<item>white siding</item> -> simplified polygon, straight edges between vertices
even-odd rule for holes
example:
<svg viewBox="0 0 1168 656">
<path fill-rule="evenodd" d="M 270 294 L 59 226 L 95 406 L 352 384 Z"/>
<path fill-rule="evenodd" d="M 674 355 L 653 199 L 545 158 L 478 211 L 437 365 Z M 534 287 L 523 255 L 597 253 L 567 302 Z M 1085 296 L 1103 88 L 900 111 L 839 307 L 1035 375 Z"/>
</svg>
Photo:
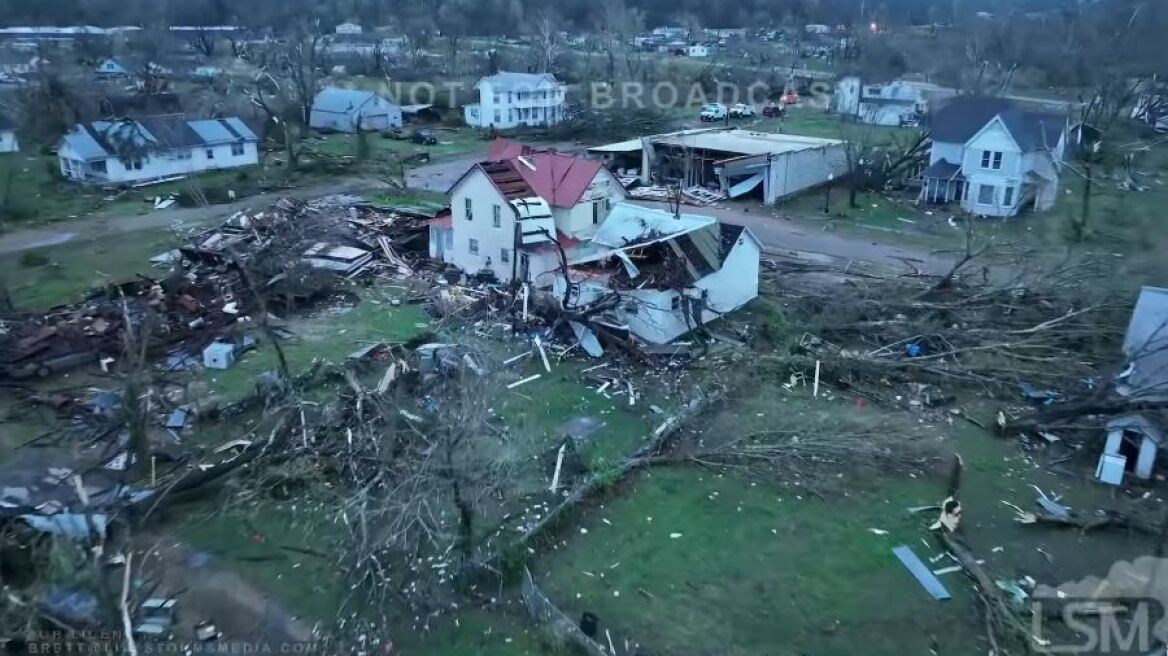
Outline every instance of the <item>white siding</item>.
<svg viewBox="0 0 1168 656">
<path fill-rule="evenodd" d="M 484 78 L 478 84 L 480 100 L 477 106 L 468 106 L 465 110 L 464 117 L 468 124 L 482 128 L 494 127 L 498 129 L 508 129 L 526 125 L 553 125 L 563 120 L 564 90 L 562 86 L 549 80 L 540 84 L 537 88 L 520 91 L 496 91 L 488 80 Z M 545 94 L 544 98 L 534 97 L 529 94 Z"/>
<path fill-rule="evenodd" d="M 19 145 L 14 131 L 10 130 L 0 131 L 0 153 L 4 153 L 19 152 Z"/>
<path fill-rule="evenodd" d="M 446 255 L 448 261 L 470 275 L 490 268 L 501 281 L 510 281 L 512 277 L 512 261 L 502 262 L 501 250 L 506 249 L 513 260 L 515 214 L 510 205 L 482 170 L 476 168 L 452 189 L 453 245 Z M 493 224 L 494 207 L 499 207 L 500 226 L 496 228 Z M 466 209 L 466 199 L 471 199 L 472 218 L 468 219 Z M 472 239 L 477 241 L 478 253 L 472 253 L 470 247 Z"/>
<path fill-rule="evenodd" d="M 624 189 L 607 168 L 601 168 L 576 204 L 571 209 L 559 208 L 553 209 L 557 230 L 577 239 L 589 239 L 607 216 L 606 199 L 609 207 L 628 198 Z M 600 210 L 599 223 L 593 224 L 594 208 L 598 204 Z"/>
<path fill-rule="evenodd" d="M 967 143 L 962 164 L 962 169 L 970 185 L 968 194 L 961 206 L 973 214 L 991 216 L 1010 216 L 1015 215 L 1022 182 L 1022 152 L 999 120 L 993 120 Z M 982 167 L 984 152 L 1002 152 L 1001 168 L 997 169 Z M 1012 201 L 1008 206 L 1005 201 L 1007 187 L 1014 188 Z M 993 192 L 983 192 L 983 188 L 991 188 Z M 990 158 L 992 167 L 993 154 Z"/>
<path fill-rule="evenodd" d="M 89 175 L 88 183 L 131 183 L 183 175 L 189 175 L 211 170 L 243 167 L 258 163 L 258 152 L 256 143 L 243 143 L 243 153 L 237 155 L 233 154 L 231 144 L 197 147 L 146 155 L 141 158 L 141 168 L 137 169 L 115 157 L 106 159 L 106 171 L 102 173 L 93 171 L 90 163 L 82 163 L 66 145 L 58 151 L 58 159 L 63 175 L 76 180 L 84 180 L 84 176 L 78 172 L 79 165 L 85 167 Z M 190 157 L 178 157 L 180 151 Z"/>
</svg>

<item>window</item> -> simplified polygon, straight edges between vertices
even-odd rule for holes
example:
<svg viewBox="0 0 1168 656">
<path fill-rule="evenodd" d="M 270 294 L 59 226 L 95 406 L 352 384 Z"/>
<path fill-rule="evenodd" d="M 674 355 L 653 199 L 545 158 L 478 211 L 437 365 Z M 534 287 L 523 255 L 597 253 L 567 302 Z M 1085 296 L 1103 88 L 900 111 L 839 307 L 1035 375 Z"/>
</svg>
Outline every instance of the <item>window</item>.
<svg viewBox="0 0 1168 656">
<path fill-rule="evenodd" d="M 205 150 L 206 158 L 206 159 L 211 160 L 215 159 L 215 154 L 214 149 L 210 148 L 209 148 Z"/>
<path fill-rule="evenodd" d="M 244 144 L 240 143 L 233 143 L 231 147 L 231 152 L 233 156 L 240 156 L 244 155 L 245 151 Z"/>
<path fill-rule="evenodd" d="M 604 206 L 605 212 L 606 214 L 611 211 L 612 206 L 611 199 L 607 197 L 604 201 Z"/>
<path fill-rule="evenodd" d="M 603 201 L 598 201 L 593 203 L 592 210 L 592 221 L 593 225 L 598 225 L 600 222 L 603 215 L 602 209 L 603 205 Z"/>
<path fill-rule="evenodd" d="M 1007 207 L 1012 207 L 1014 203 L 1014 198 L 1015 188 L 1011 186 L 1005 187 L 1004 194 L 1003 205 Z"/>
<path fill-rule="evenodd" d="M 995 197 L 995 187 L 991 185 L 979 185 L 977 200 L 978 204 L 983 205 L 993 205 Z"/>
<path fill-rule="evenodd" d="M 510 263 L 510 251 L 507 249 L 500 249 L 500 258 L 501 262 L 506 263 Z"/>
<path fill-rule="evenodd" d="M 990 151 L 986 150 L 982 151 L 981 168 L 985 169 L 1000 170 L 1002 166 L 1003 154 L 1001 151 Z"/>
<path fill-rule="evenodd" d="M 496 93 L 495 93 L 493 97 L 493 100 L 495 104 L 499 104 L 500 102 L 500 94 Z"/>
<path fill-rule="evenodd" d="M 473 220 L 473 214 L 472 199 L 468 197 L 465 200 L 465 218 L 469 221 Z"/>
<path fill-rule="evenodd" d="M 469 253 L 478 255 L 479 251 L 479 243 L 477 239 L 469 239 Z"/>
<path fill-rule="evenodd" d="M 677 312 L 676 311 L 680 310 L 681 306 L 681 300 L 680 296 L 674 296 L 671 300 L 671 311 Z"/>
<path fill-rule="evenodd" d="M 130 169 L 137 170 L 141 170 L 143 166 L 143 162 L 141 158 L 135 158 L 130 161 Z"/>
<path fill-rule="evenodd" d="M 501 207 L 498 205 L 492 205 L 492 224 L 494 228 L 501 228 Z"/>
<path fill-rule="evenodd" d="M 494 113 L 494 122 L 497 123 L 501 123 L 501 113 L 499 110 L 495 110 Z"/>
</svg>

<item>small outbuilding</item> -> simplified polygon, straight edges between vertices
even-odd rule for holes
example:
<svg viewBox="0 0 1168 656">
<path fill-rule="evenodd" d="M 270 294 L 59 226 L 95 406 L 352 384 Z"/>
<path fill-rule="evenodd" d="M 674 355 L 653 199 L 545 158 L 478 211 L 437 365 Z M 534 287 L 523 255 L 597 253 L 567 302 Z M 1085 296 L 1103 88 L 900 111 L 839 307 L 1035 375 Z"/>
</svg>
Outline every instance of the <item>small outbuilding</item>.
<svg viewBox="0 0 1168 656">
<path fill-rule="evenodd" d="M 402 108 L 389 100 L 373 92 L 338 88 L 325 88 L 315 97 L 310 116 L 310 127 L 319 130 L 349 133 L 360 131 L 380 131 L 403 126 Z"/>
</svg>

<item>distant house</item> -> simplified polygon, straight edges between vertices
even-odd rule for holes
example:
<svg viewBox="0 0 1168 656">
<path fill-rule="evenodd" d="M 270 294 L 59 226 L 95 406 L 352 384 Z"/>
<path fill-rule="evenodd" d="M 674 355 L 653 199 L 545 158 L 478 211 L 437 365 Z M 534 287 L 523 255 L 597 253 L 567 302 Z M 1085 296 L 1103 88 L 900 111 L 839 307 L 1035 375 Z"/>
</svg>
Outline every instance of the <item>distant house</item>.
<svg viewBox="0 0 1168 656">
<path fill-rule="evenodd" d="M 1046 211 L 1054 205 L 1059 187 L 1059 168 L 1063 161 L 1066 138 L 1066 117 L 1023 110 L 1005 99 L 982 97 L 961 97 L 954 100 L 928 119 L 932 142 L 929 167 L 922 173 L 921 200 L 932 203 L 958 202 L 965 211 L 984 216 L 1014 216 L 1025 210 Z"/>
<path fill-rule="evenodd" d="M 830 26 L 823 24 L 809 24 L 805 26 L 805 33 L 810 34 L 825 35 L 831 33 L 832 29 Z"/>
<path fill-rule="evenodd" d="M 709 56 L 709 50 L 707 46 L 699 44 L 687 46 L 686 55 L 690 57 L 705 57 Z"/>
<path fill-rule="evenodd" d="M 501 72 L 494 75 L 480 79 L 475 87 L 479 94 L 479 102 L 464 107 L 465 122 L 472 127 L 505 129 L 518 127 L 555 125 L 564 119 L 565 88 L 551 74 L 536 74 Z"/>
<path fill-rule="evenodd" d="M 904 81 L 896 80 L 883 84 L 866 83 L 858 76 L 845 76 L 837 82 L 833 101 L 834 109 L 842 115 L 861 122 L 886 126 L 918 125 L 928 111 L 930 96 L 941 93 L 940 89 Z"/>
<path fill-rule="evenodd" d="M 223 75 L 223 69 L 213 66 L 199 66 L 192 71 L 192 78 L 201 81 L 212 81 Z"/>
<path fill-rule="evenodd" d="M 0 113 L 0 153 L 11 153 L 19 151 L 19 145 L 15 131 L 16 127 L 14 123 L 8 116 Z"/>
<path fill-rule="evenodd" d="M 204 171 L 253 165 L 258 162 L 257 137 L 239 118 L 189 120 L 176 116 L 157 116 L 137 120 L 103 121 L 76 125 L 58 144 L 58 159 L 62 175 L 76 182 L 99 185 L 133 184 L 183 176 Z"/>
<path fill-rule="evenodd" d="M 336 26 L 335 33 L 339 35 L 359 35 L 363 33 L 362 26 L 354 22 L 346 22 Z"/>
<path fill-rule="evenodd" d="M 553 241 L 570 244 L 588 239 L 607 216 L 613 204 L 627 199 L 620 182 L 599 161 L 550 152 L 539 152 L 517 143 L 497 139 L 491 146 L 488 159 L 471 167 L 450 189 L 453 215 L 444 224 L 431 227 L 431 256 L 454 265 L 471 275 L 490 269 L 499 280 L 510 281 L 515 276 L 541 286 L 551 286 L 542 276 L 558 266 Z M 520 261 L 514 260 L 517 241 L 521 246 Z"/>
<path fill-rule="evenodd" d="M 103 61 L 95 70 L 96 76 L 100 78 L 125 78 L 130 76 L 130 71 L 124 66 L 116 60 L 111 58 Z"/>
<path fill-rule="evenodd" d="M 402 109 L 390 100 L 372 92 L 335 88 L 327 88 L 318 93 L 314 100 L 310 116 L 310 127 L 314 129 L 350 133 L 361 131 L 379 131 L 403 126 Z"/>
</svg>

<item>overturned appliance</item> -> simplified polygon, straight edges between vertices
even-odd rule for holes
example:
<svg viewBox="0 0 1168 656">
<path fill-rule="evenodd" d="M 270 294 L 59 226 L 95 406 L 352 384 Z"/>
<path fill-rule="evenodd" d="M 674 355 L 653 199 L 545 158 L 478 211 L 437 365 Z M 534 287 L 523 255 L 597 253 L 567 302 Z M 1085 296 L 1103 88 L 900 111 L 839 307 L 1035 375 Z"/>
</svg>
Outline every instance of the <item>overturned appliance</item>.
<svg viewBox="0 0 1168 656">
<path fill-rule="evenodd" d="M 590 242 L 567 253 L 567 272 L 556 277 L 552 290 L 570 312 L 588 315 L 595 323 L 620 326 L 644 342 L 663 345 L 757 298 L 761 244 L 747 228 L 720 222 L 709 216 L 675 213 L 624 203 L 616 205 Z"/>
</svg>

